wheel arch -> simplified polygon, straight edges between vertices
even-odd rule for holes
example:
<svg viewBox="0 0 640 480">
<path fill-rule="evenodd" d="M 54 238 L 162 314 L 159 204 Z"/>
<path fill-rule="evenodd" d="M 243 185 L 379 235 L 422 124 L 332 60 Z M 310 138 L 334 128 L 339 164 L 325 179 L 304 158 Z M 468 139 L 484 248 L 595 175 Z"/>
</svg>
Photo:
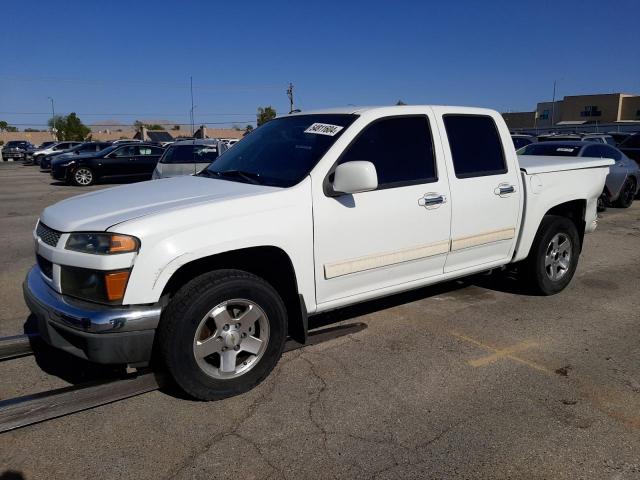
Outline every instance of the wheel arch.
<svg viewBox="0 0 640 480">
<path fill-rule="evenodd" d="M 195 259 L 180 266 L 171 276 L 163 288 L 161 298 L 170 299 L 181 287 L 194 278 L 202 274 L 219 269 L 234 269 L 246 271 L 262 278 L 274 287 L 284 301 L 288 318 L 288 333 L 294 340 L 305 344 L 308 328 L 307 311 L 303 296 L 299 292 L 297 279 L 293 263 L 288 254 L 279 247 L 271 246 L 254 246 L 215 254 Z"/>
</svg>

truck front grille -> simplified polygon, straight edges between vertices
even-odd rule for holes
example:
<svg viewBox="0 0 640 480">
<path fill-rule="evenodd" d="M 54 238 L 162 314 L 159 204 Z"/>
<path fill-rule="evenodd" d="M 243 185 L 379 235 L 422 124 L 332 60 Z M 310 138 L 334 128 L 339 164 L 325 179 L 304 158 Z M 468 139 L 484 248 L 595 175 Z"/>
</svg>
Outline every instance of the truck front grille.
<svg viewBox="0 0 640 480">
<path fill-rule="evenodd" d="M 39 221 L 36 231 L 36 235 L 45 243 L 51 246 L 55 247 L 60 239 L 61 233 L 48 227 Z"/>
</svg>

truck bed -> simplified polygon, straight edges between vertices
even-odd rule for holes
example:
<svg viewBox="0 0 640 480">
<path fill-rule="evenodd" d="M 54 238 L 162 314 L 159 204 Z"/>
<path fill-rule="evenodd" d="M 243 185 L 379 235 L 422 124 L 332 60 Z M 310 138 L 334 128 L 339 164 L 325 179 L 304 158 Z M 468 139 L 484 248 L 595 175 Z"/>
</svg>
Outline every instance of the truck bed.
<svg viewBox="0 0 640 480">
<path fill-rule="evenodd" d="M 560 171 L 575 170 L 590 168 L 597 168 L 612 165 L 616 162 L 612 159 L 604 158 L 572 157 L 552 156 L 523 155 L 518 155 L 520 169 L 529 175 L 543 173 Z"/>
</svg>

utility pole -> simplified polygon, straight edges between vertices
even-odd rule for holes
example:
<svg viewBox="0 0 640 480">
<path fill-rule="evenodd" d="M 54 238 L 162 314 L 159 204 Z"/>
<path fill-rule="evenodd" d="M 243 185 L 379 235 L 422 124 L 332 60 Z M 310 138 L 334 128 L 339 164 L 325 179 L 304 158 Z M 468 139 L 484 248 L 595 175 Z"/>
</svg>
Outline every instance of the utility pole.
<svg viewBox="0 0 640 480">
<path fill-rule="evenodd" d="M 555 124 L 555 106 L 556 86 L 556 80 L 554 80 L 553 87 L 552 106 L 551 125 L 552 128 Z"/>
<path fill-rule="evenodd" d="M 193 80 L 191 75 L 190 80 L 190 84 L 191 104 L 191 135 L 193 138 L 194 132 L 194 111 L 193 90 Z"/>
<path fill-rule="evenodd" d="M 52 114 L 52 130 L 54 134 L 55 139 L 57 140 L 57 136 L 56 121 L 54 106 L 54 99 L 51 97 L 47 97 L 50 101 L 51 102 Z"/>
<path fill-rule="evenodd" d="M 293 113 L 294 107 L 294 99 L 293 95 L 294 85 L 290 82 L 286 92 L 289 99 L 290 106 L 290 110 L 289 113 Z"/>
</svg>

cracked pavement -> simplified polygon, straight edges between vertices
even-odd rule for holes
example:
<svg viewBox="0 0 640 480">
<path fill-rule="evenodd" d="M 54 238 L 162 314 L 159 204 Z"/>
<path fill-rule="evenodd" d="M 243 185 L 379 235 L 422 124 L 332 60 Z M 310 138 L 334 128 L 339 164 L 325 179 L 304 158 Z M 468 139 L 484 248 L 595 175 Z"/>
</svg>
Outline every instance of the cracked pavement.
<svg viewBox="0 0 640 480">
<path fill-rule="evenodd" d="M 0 435 L 0 478 L 276 479 L 547 478 L 640 479 L 640 294 L 640 202 L 627 210 L 610 209 L 603 214 L 597 231 L 587 237 L 577 274 L 567 290 L 553 297 L 524 296 L 504 275 L 481 275 L 356 306 L 312 319 L 314 325 L 361 320 L 369 326 L 365 331 L 287 353 L 267 380 L 247 394 L 210 404 L 186 400 L 171 390 L 158 391 Z M 0 234 L 5 248 L 0 258 L 0 336 L 21 333 L 28 313 L 21 296 L 21 283 L 33 260 L 31 232 L 40 210 L 54 201 L 108 185 L 81 189 L 51 184 L 49 176 L 19 164 L 0 164 Z M 39 356 L 0 362 L 0 400 L 46 390 L 110 373 L 69 358 Z"/>
</svg>

